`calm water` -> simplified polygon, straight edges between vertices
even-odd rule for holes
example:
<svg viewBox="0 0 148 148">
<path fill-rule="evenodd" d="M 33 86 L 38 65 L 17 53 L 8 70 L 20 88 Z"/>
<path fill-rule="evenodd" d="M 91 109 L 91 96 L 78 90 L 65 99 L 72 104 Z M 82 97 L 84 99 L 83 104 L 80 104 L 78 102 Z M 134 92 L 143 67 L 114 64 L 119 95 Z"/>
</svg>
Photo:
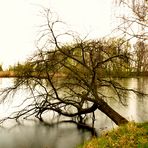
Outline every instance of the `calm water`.
<svg viewBox="0 0 148 148">
<path fill-rule="evenodd" d="M 48 128 L 50 127 L 31 123 L 33 124 L 28 124 L 25 126 L 17 126 L 12 128 L 6 129 L 2 127 L 0 127 L 0 148 L 73 148 L 78 144 L 83 143 L 83 141 L 90 138 L 91 134 L 87 131 L 81 129 L 77 129 L 76 125 L 68 123 L 69 124 L 63 124 L 52 127 Z M 109 101 L 109 104 L 118 112 L 129 120 L 133 120 L 137 122 L 141 122 L 148 121 L 148 97 L 146 97 L 138 98 L 135 94 L 131 93 L 129 93 L 127 98 L 127 102 L 128 106 L 125 106 L 125 107 L 118 103 L 113 100 Z M 17 106 L 25 96 L 24 91 L 22 91 L 9 101 L 4 103 L 0 105 L 0 118 L 2 118 L 10 114 L 15 110 L 16 110 L 15 106 Z M 146 93 L 148 93 L 148 78 L 132 78 L 128 79 L 124 79 L 120 80 L 121 83 L 129 88 L 132 88 L 144 91 Z M 96 130 L 97 128 L 98 133 L 104 130 L 112 128 L 115 126 L 113 122 L 107 117 L 102 113 L 99 111 L 96 112 L 97 118 L 95 124 Z M 0 89 L 11 85 L 12 83 L 12 79 L 0 79 Z M 7 122 L 4 126 L 9 126 L 11 122 Z M 106 91 L 106 93 L 110 93 L 108 92 Z"/>
</svg>

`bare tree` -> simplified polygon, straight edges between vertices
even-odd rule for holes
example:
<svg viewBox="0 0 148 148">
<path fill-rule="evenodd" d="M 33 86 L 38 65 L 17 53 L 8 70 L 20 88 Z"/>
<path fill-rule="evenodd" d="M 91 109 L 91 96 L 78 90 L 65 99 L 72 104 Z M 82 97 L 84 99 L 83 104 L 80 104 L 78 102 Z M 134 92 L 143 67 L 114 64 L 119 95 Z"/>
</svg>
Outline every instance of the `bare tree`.
<svg viewBox="0 0 148 148">
<path fill-rule="evenodd" d="M 120 9 L 124 9 L 123 10 L 121 14 L 120 13 L 118 18 L 121 19 L 121 23 L 122 22 L 118 27 L 123 33 L 129 37 L 132 37 L 144 40 L 147 40 L 148 34 L 148 1 L 146 0 L 130 0 L 132 1 L 126 0 L 118 0 L 120 1 L 115 1 L 117 5 L 118 3 L 120 7 Z"/>
<path fill-rule="evenodd" d="M 116 0 L 115 2 L 119 7 L 120 10 L 121 8 L 121 13 L 117 14 L 118 15 L 118 19 L 120 19 L 120 23 L 116 31 L 118 30 L 118 31 L 122 32 L 122 35 L 128 39 L 126 40 L 129 40 L 134 39 L 132 40 L 133 46 L 133 57 L 135 60 L 133 64 L 137 72 L 137 75 L 139 75 L 143 73 L 143 75 L 146 74 L 148 62 L 147 61 L 148 45 L 148 1 L 146 0 Z M 135 71 L 134 68 L 133 71 Z"/>
<path fill-rule="evenodd" d="M 136 61 L 137 64 L 136 66 L 137 72 L 137 74 L 140 75 L 142 73 L 146 73 L 148 70 L 148 58 L 147 60 L 148 54 L 148 43 L 147 45 L 144 41 L 138 40 L 134 46 L 135 51 L 137 59 L 136 58 L 137 63 Z"/>
<path fill-rule="evenodd" d="M 129 90 L 135 93 L 139 93 L 137 91 L 130 89 L 124 88 L 117 82 L 112 78 L 112 75 L 108 74 L 108 67 L 111 67 L 115 64 L 122 64 L 127 63 L 129 59 L 129 53 L 125 50 L 116 50 L 121 48 L 125 42 L 121 42 L 120 46 L 116 48 L 111 48 L 110 44 L 105 44 L 100 40 L 91 40 L 81 39 L 76 35 L 74 35 L 71 31 L 61 32 L 57 35 L 57 27 L 64 24 L 56 18 L 54 21 L 52 12 L 48 9 L 43 9 L 45 10 L 43 14 L 46 20 L 46 24 L 41 26 L 42 30 L 40 33 L 40 38 L 38 41 L 38 49 L 37 53 L 28 60 L 27 63 L 18 70 L 18 76 L 15 80 L 14 86 L 5 90 L 2 94 L 5 100 L 10 92 L 16 90 L 16 91 L 23 88 L 26 89 L 31 96 L 24 101 L 21 105 L 28 100 L 31 102 L 22 109 L 13 114 L 11 117 L 6 118 L 18 120 L 22 118 L 24 119 L 34 116 L 40 120 L 40 121 L 45 122 L 45 116 L 47 112 L 53 114 L 52 122 L 57 122 L 62 121 L 63 117 L 67 117 L 74 122 L 80 123 L 84 123 L 88 117 L 92 120 L 92 126 L 94 125 L 95 119 L 95 111 L 98 110 L 102 111 L 105 114 L 118 125 L 127 123 L 129 121 L 122 116 L 116 111 L 108 104 L 108 100 L 113 99 L 125 105 L 126 103 L 126 95 Z M 73 39 L 73 43 L 69 44 L 63 44 L 60 41 L 61 37 L 64 38 L 65 36 L 69 36 Z M 106 94 L 104 90 L 111 90 L 113 95 Z"/>
</svg>

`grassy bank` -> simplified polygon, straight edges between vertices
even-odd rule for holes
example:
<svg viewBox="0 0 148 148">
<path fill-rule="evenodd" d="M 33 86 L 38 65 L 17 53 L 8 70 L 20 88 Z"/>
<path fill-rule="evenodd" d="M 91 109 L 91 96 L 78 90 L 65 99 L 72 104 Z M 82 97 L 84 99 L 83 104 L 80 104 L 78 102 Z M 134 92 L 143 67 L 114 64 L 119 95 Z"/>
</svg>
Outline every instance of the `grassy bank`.
<svg viewBox="0 0 148 148">
<path fill-rule="evenodd" d="M 120 127 L 111 131 L 104 133 L 102 133 L 101 137 L 97 138 L 94 138 L 89 141 L 88 141 L 83 145 L 77 147 L 80 148 L 122 148 L 148 148 L 148 122 L 144 123 L 140 123 L 138 124 L 134 123 L 130 123 L 126 125 Z"/>
</svg>

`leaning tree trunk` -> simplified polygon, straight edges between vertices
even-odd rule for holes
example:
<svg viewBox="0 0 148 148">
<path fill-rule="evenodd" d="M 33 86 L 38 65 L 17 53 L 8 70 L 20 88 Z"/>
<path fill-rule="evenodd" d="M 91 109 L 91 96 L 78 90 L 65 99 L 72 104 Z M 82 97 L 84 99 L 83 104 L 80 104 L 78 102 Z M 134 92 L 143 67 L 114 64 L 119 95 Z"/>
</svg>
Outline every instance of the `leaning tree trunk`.
<svg viewBox="0 0 148 148">
<path fill-rule="evenodd" d="M 105 101 L 101 99 L 100 101 L 99 99 L 98 108 L 98 109 L 108 116 L 111 120 L 115 122 L 115 124 L 119 125 L 128 123 L 128 120 L 122 116 L 108 105 Z"/>
</svg>

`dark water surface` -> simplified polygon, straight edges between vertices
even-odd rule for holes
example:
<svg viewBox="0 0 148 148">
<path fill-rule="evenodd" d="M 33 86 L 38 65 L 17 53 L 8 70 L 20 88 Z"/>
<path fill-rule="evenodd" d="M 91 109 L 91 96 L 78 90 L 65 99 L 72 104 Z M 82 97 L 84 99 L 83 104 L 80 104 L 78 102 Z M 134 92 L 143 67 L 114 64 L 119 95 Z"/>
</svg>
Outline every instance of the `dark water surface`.
<svg viewBox="0 0 148 148">
<path fill-rule="evenodd" d="M 66 124 L 62 124 L 50 127 L 36 124 L 27 124 L 27 126 L 18 125 L 15 127 L 7 129 L 0 127 L 0 148 L 75 148 L 77 144 L 83 143 L 83 142 L 91 137 L 91 133 L 88 131 L 80 129 L 79 130 L 75 124 L 65 123 Z M 118 112 L 129 120 L 133 120 L 137 122 L 141 122 L 148 121 L 148 97 L 144 97 L 138 98 L 135 94 L 131 93 L 128 94 L 127 102 L 128 106 L 123 106 L 119 103 L 118 103 L 113 100 L 109 101 L 109 104 Z M 148 93 L 148 78 L 132 78 L 128 79 L 121 79 L 120 82 L 127 87 L 144 91 L 146 93 Z M 100 111 L 98 111 L 94 113 L 98 116 L 97 117 L 95 124 L 95 128 L 97 129 L 98 133 L 102 131 L 103 130 L 109 129 L 115 127 L 114 123 Z M 12 112 L 14 111 L 14 105 L 15 107 L 19 103 L 21 96 L 23 99 L 24 95 L 24 93 L 22 96 L 18 95 L 14 96 L 16 101 L 10 102 L 3 104 L 0 105 L 0 118 L 4 118 L 3 117 L 8 115 Z M 0 88 L 2 88 L 6 87 L 10 85 L 12 80 L 8 79 L 0 79 Z M 5 123 L 5 126 L 9 126 L 10 123 Z M 107 92 L 105 93 L 111 93 L 109 92 L 105 91 Z"/>
<path fill-rule="evenodd" d="M 0 129 L 0 148 L 73 148 L 79 143 L 84 143 L 82 142 L 90 137 L 90 133 L 86 131 L 78 130 L 77 129 L 74 125 L 68 125 L 67 123 L 67 125 L 51 128 L 40 125 L 28 126 L 18 126 L 10 130 L 11 129 L 8 130 Z"/>
</svg>

